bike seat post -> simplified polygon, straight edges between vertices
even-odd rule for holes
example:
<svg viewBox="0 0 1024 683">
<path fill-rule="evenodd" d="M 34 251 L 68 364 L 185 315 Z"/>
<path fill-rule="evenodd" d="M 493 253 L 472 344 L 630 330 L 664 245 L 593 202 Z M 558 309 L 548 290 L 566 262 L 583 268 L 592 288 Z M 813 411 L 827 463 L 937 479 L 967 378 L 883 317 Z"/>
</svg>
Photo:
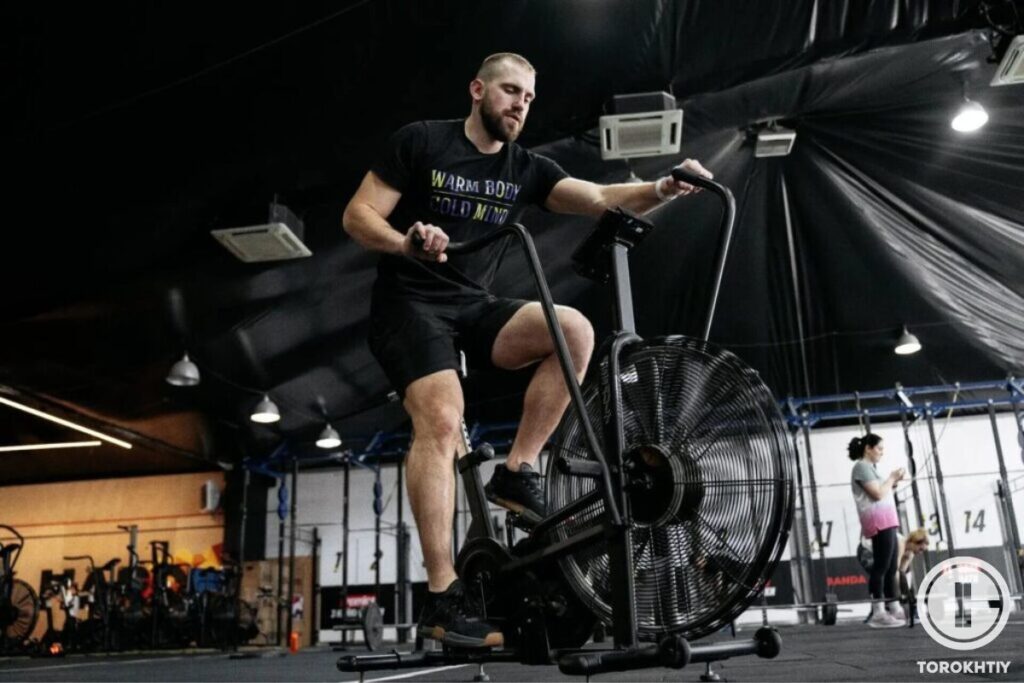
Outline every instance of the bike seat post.
<svg viewBox="0 0 1024 683">
<path fill-rule="evenodd" d="M 614 320 L 617 330 L 629 333 L 635 333 L 636 329 L 628 259 L 629 246 L 617 241 L 612 243 L 610 253 L 613 290 Z"/>
<path fill-rule="evenodd" d="M 581 275 L 602 283 L 611 280 L 613 292 L 612 300 L 615 330 L 635 335 L 634 307 L 630 279 L 628 260 L 628 251 L 643 241 L 653 228 L 652 224 L 620 208 L 605 212 L 592 232 L 577 248 L 573 254 L 574 267 Z"/>
<path fill-rule="evenodd" d="M 464 418 L 461 423 L 459 458 L 457 462 L 457 468 L 463 482 L 464 489 L 471 516 L 471 521 L 466 532 L 466 541 L 476 538 L 489 538 L 497 540 L 497 533 L 489 509 L 479 468 L 480 463 L 493 458 L 493 449 L 486 443 L 473 450 L 470 435 Z M 460 366 L 458 374 L 462 380 L 468 375 L 465 353 L 460 349 Z"/>
<path fill-rule="evenodd" d="M 468 432 L 463 421 L 464 454 L 458 460 L 458 470 L 462 479 L 467 502 L 470 508 L 471 520 L 466 535 L 467 541 L 476 538 L 488 538 L 497 540 L 497 534 L 490 512 L 479 468 L 480 463 L 493 458 L 493 450 L 489 444 L 483 444 L 476 449 L 470 449 Z"/>
</svg>

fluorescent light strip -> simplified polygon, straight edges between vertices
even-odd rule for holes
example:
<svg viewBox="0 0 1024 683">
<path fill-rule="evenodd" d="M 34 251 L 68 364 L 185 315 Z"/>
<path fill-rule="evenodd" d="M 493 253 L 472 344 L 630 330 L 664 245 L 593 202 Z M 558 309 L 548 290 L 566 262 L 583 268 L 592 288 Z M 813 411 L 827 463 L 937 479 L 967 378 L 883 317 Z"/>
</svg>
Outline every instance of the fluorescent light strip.
<svg viewBox="0 0 1024 683">
<path fill-rule="evenodd" d="M 95 440 L 90 441 L 74 442 L 63 442 L 43 444 L 37 444 L 10 446 L 0 446 L 0 452 L 30 451 L 35 450 L 58 449 L 63 449 L 85 447 L 93 447 L 102 445 L 102 441 Z"/>
<path fill-rule="evenodd" d="M 0 403 L 7 405 L 19 410 L 75 430 L 89 435 L 115 445 L 128 449 L 132 448 L 131 444 L 122 440 L 109 436 L 88 428 L 24 405 L 0 396 Z"/>
</svg>

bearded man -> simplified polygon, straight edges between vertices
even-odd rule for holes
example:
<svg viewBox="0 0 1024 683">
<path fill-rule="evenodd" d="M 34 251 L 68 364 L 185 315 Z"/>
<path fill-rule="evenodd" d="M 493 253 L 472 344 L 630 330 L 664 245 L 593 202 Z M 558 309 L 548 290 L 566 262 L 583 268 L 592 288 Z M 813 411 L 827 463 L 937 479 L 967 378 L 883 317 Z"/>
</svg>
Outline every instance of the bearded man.
<svg viewBox="0 0 1024 683">
<path fill-rule="evenodd" d="M 445 253 L 449 240 L 462 241 L 485 235 L 514 220 L 529 203 L 557 212 L 596 216 L 618 206 L 640 214 L 697 188 L 665 176 L 655 182 L 601 185 L 570 177 L 556 162 L 516 145 L 535 97 L 535 68 L 519 54 L 501 53 L 486 57 L 469 86 L 472 108 L 467 119 L 413 122 L 394 133 L 382 155 L 367 174 L 343 213 L 344 230 L 364 247 L 382 253 L 372 297 L 369 345 L 410 414 L 415 435 L 407 459 L 408 496 L 419 531 L 430 591 L 418 625 L 418 634 L 458 647 L 491 647 L 503 645 L 502 633 L 482 618 L 477 601 L 466 595 L 453 567 L 451 545 L 455 482 L 452 464 L 462 428 L 463 394 L 457 373 L 462 349 L 470 366 L 512 370 L 537 365 L 524 397 L 522 419 L 505 465 L 498 465 L 485 490 L 490 501 L 524 515 L 543 517 L 545 502 L 535 462 L 570 400 L 540 303 L 494 296 L 488 289 L 498 265 L 500 245 L 452 259 Z M 583 378 L 595 343 L 592 325 L 577 309 L 556 307 L 578 378 Z M 682 163 L 686 170 L 710 178 L 711 174 L 695 160 Z"/>
</svg>

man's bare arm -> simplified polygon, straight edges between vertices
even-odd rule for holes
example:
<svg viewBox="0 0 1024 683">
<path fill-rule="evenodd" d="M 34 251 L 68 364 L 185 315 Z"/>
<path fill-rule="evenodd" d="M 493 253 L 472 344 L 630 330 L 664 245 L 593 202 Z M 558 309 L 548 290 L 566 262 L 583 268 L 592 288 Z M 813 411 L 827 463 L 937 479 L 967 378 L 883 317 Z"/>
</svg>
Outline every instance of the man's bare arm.
<svg viewBox="0 0 1024 683">
<path fill-rule="evenodd" d="M 567 178 L 557 183 L 550 193 L 545 203 L 546 208 L 554 212 L 598 216 L 608 209 L 620 206 L 636 213 L 645 213 L 659 206 L 666 200 L 700 190 L 686 183 L 675 181 L 668 177 L 654 182 L 601 185 L 579 179 Z M 714 176 L 696 161 L 688 159 L 681 166 L 688 171 L 709 178 Z"/>
<path fill-rule="evenodd" d="M 390 254 L 399 254 L 432 261 L 443 262 L 448 258 L 443 252 L 448 242 L 448 237 L 439 227 L 419 222 L 414 223 L 404 235 L 393 227 L 387 220 L 402 196 L 400 192 L 371 171 L 366 175 L 344 211 L 342 220 L 344 229 L 354 240 L 367 249 Z M 417 233 L 424 239 L 422 248 L 414 247 L 411 240 L 412 233 Z"/>
</svg>

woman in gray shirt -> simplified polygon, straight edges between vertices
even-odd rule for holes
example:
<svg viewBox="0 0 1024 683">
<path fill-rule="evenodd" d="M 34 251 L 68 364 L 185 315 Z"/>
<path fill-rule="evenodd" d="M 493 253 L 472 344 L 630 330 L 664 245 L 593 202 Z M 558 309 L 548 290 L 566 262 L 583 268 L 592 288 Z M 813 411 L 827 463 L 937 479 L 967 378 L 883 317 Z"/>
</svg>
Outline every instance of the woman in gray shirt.
<svg viewBox="0 0 1024 683">
<path fill-rule="evenodd" d="M 870 434 L 852 439 L 848 447 L 848 456 L 855 462 L 851 475 L 851 486 L 864 537 L 871 539 L 874 562 L 869 578 L 869 589 L 872 600 L 872 614 L 867 624 L 874 628 L 898 627 L 905 624 L 905 616 L 897 598 L 896 575 L 898 540 L 897 532 L 899 524 L 892 489 L 905 475 L 903 468 L 896 468 L 884 480 L 877 470 L 877 464 L 884 454 L 882 439 L 877 434 Z"/>
</svg>

